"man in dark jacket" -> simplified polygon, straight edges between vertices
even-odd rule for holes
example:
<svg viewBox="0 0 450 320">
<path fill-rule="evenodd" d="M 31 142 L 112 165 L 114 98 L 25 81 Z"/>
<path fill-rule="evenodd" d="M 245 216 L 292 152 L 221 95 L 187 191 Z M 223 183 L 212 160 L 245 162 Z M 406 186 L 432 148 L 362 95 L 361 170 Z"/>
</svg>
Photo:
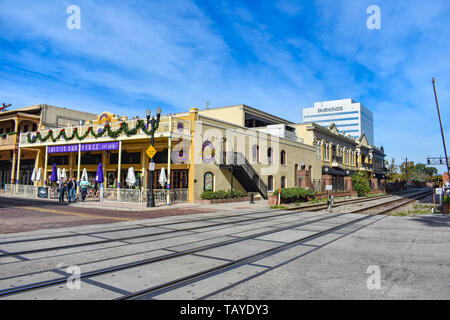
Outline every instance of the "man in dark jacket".
<svg viewBox="0 0 450 320">
<path fill-rule="evenodd" d="M 69 203 L 74 202 L 75 202 L 75 198 L 77 186 L 76 183 L 75 178 L 71 178 L 68 183 L 67 186 L 69 194 L 68 199 Z"/>
</svg>

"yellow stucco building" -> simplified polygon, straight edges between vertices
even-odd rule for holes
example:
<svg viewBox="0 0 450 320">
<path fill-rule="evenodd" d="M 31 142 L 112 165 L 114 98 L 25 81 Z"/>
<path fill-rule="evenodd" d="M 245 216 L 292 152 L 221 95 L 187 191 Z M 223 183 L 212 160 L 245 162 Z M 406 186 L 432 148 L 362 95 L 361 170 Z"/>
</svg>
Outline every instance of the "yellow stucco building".
<svg viewBox="0 0 450 320">
<path fill-rule="evenodd" d="M 193 202 L 205 191 L 237 190 L 258 195 L 265 199 L 275 189 L 298 186 L 314 188 L 313 181 L 320 181 L 324 174 L 332 174 L 337 169 L 359 170 L 367 164 L 374 164 L 375 154 L 383 159 L 384 153 L 364 143 L 364 139 L 357 141 L 338 133 L 336 128 L 325 128 L 312 124 L 297 124 L 245 105 L 236 105 L 224 107 L 202 109 L 192 108 L 186 112 L 169 115 L 161 115 L 159 126 L 155 133 L 154 147 L 156 151 L 153 184 L 158 202 L 177 200 Z M 33 151 L 38 153 L 34 165 L 36 172 L 42 172 L 42 177 L 33 183 L 35 187 L 49 185 L 53 165 L 65 171 L 67 176 L 78 179 L 85 170 L 89 180 L 95 181 L 99 163 L 103 168 L 103 197 L 120 201 L 146 202 L 146 191 L 149 186 L 149 156 L 145 153 L 150 146 L 150 134 L 146 119 L 121 117 L 104 111 L 94 120 L 75 126 L 54 129 L 42 128 L 37 132 L 21 133 L 18 151 L 19 155 Z M 126 182 L 131 167 L 137 182 L 131 186 Z M 166 183 L 159 180 L 163 167 L 168 178 Z M 323 170 L 327 167 L 331 169 L 329 173 Z M 17 167 L 22 166 L 18 157 Z M 367 153 L 367 161 L 361 160 Z"/>
</svg>

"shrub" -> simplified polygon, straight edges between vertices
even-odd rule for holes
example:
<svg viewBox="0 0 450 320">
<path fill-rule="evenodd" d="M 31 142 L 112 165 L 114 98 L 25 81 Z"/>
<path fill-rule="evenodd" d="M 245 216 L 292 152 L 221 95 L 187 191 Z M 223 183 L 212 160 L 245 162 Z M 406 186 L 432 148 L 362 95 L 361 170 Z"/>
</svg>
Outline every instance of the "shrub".
<svg viewBox="0 0 450 320">
<path fill-rule="evenodd" d="M 308 190 L 301 188 L 283 188 L 285 189 L 281 189 L 281 197 L 282 201 L 287 203 L 298 202 L 303 202 L 308 201 L 308 197 L 312 197 L 313 198 L 315 197 L 315 193 L 310 190 Z M 278 196 L 278 191 L 277 189 L 274 193 L 273 191 L 273 196 Z"/>
<path fill-rule="evenodd" d="M 450 204 L 450 196 L 444 196 L 443 199 L 443 204 Z"/>
<path fill-rule="evenodd" d="M 352 175 L 353 190 L 357 191 L 359 197 L 365 196 L 370 192 L 370 188 L 369 184 L 368 179 L 364 173 L 360 172 L 357 172 Z"/>
<path fill-rule="evenodd" d="M 219 199 L 240 198 L 244 197 L 244 193 L 240 190 L 220 190 L 216 191 L 204 191 L 200 196 L 201 199 L 210 200 Z"/>
</svg>

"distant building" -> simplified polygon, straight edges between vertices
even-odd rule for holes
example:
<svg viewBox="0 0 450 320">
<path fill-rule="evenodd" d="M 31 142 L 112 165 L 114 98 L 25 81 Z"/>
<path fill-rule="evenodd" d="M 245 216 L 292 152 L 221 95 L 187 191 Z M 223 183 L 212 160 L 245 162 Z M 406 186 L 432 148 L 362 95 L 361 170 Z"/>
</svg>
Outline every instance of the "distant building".
<svg viewBox="0 0 450 320">
<path fill-rule="evenodd" d="M 0 187 L 4 187 L 6 183 L 14 183 L 17 174 L 16 169 L 17 158 L 19 147 L 19 133 L 34 132 L 44 128 L 49 129 L 53 129 L 68 126 L 77 126 L 80 120 L 92 120 L 97 118 L 96 114 L 89 113 L 71 109 L 43 104 L 14 109 L 8 109 L 0 112 Z M 21 177 L 20 184 L 31 184 L 30 178 L 32 171 L 35 166 L 35 159 L 38 155 L 37 150 L 28 150 L 21 153 L 22 164 L 20 176 Z"/>
<path fill-rule="evenodd" d="M 342 100 L 336 100 L 319 102 L 315 102 L 313 108 L 303 108 L 303 123 L 311 123 L 313 122 L 321 126 L 328 127 L 334 122 L 339 131 L 354 138 L 359 139 L 364 133 L 369 144 L 374 145 L 373 113 L 367 108 L 351 99 L 344 99 Z"/>
</svg>

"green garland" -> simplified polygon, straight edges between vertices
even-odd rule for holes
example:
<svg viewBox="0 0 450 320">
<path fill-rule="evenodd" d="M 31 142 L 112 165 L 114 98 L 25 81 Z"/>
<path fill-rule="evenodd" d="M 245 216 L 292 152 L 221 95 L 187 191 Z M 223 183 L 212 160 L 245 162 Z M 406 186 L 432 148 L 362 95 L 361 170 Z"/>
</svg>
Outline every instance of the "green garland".
<svg viewBox="0 0 450 320">
<path fill-rule="evenodd" d="M 3 138 L 5 136 L 16 135 L 21 133 L 19 132 L 12 132 L 8 133 L 0 134 L 0 138 Z"/>
<path fill-rule="evenodd" d="M 128 124 L 129 123 L 123 122 L 120 124 L 120 128 L 116 130 L 112 130 L 109 124 L 106 124 L 102 131 L 98 132 L 99 133 L 94 132 L 93 128 L 91 125 L 86 132 L 80 136 L 78 132 L 77 128 L 75 128 L 70 136 L 67 136 L 64 128 L 60 130 L 56 137 L 53 136 L 53 130 L 49 130 L 48 134 L 43 138 L 39 131 L 32 139 L 29 132 L 27 136 L 27 140 L 30 144 L 34 143 L 39 139 L 40 142 L 45 142 L 50 139 L 55 142 L 62 137 L 67 141 L 70 141 L 76 138 L 80 141 L 84 140 L 90 133 L 96 139 L 103 136 L 107 133 L 108 137 L 115 139 L 121 134 L 124 133 L 129 137 L 137 134 L 140 128 L 146 135 L 151 135 L 153 130 L 148 130 L 145 128 L 145 124 L 143 120 L 138 120 L 136 125 L 133 129 L 129 129 Z M 159 124 L 155 127 L 155 132 L 158 128 Z"/>
</svg>

